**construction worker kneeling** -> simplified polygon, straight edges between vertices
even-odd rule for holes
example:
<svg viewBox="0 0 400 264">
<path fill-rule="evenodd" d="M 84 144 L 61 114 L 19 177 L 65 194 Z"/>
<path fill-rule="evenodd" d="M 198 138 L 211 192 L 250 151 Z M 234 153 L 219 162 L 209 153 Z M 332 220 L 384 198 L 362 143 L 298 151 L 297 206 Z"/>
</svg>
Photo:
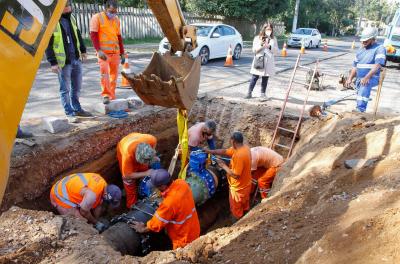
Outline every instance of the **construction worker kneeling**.
<svg viewBox="0 0 400 264">
<path fill-rule="evenodd" d="M 117 185 L 107 185 L 106 181 L 99 174 L 93 173 L 77 173 L 65 177 L 61 179 L 55 184 L 53 186 L 50 193 L 50 199 L 51 203 L 61 215 L 69 215 L 86 218 L 90 224 L 94 224 L 96 229 L 101 232 L 106 229 L 106 225 L 97 220 L 105 210 L 105 205 L 109 205 L 114 208 L 119 207 L 121 199 L 121 191 Z"/>
<path fill-rule="evenodd" d="M 163 200 L 151 219 L 145 224 L 141 222 L 133 222 L 131 226 L 133 228 L 139 233 L 150 232 L 148 231 L 159 232 L 164 228 L 172 241 L 173 245 L 173 249 L 184 247 L 188 244 L 196 239 L 200 236 L 200 225 L 191 188 L 184 180 L 178 179 L 173 181 L 171 175 L 164 169 L 153 170 L 151 174 L 151 184 L 159 190 L 163 199 Z"/>
</svg>

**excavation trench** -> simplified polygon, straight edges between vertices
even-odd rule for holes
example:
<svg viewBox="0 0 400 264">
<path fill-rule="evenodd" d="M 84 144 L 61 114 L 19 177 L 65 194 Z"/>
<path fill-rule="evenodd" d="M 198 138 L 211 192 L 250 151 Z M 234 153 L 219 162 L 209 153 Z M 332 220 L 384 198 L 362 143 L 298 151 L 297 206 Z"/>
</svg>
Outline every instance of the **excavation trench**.
<svg viewBox="0 0 400 264">
<path fill-rule="evenodd" d="M 114 121 L 83 130 L 78 133 L 65 135 L 59 138 L 52 139 L 31 149 L 16 148 L 13 154 L 9 181 L 4 201 L 2 205 L 2 212 L 15 204 L 23 208 L 44 211 L 53 211 L 48 199 L 50 189 L 53 183 L 62 177 L 75 172 L 98 172 L 109 182 L 122 186 L 115 148 L 121 138 L 131 132 L 151 133 L 158 138 L 157 151 L 161 155 L 162 165 L 167 168 L 175 150 L 178 140 L 176 125 L 176 110 L 150 107 L 146 108 L 139 113 L 131 115 L 127 119 Z M 268 145 L 272 138 L 279 111 L 264 104 L 247 104 L 231 102 L 216 98 L 202 98 L 196 102 L 189 116 L 190 126 L 196 122 L 211 119 L 215 120 L 218 125 L 216 134 L 217 142 L 217 147 L 229 147 L 229 136 L 234 130 L 243 132 L 247 144 L 251 146 Z M 110 227 L 113 232 L 105 232 L 105 236 L 113 248 L 124 254 L 135 255 L 142 255 L 152 250 L 165 250 L 170 248 L 170 243 L 164 234 L 151 237 L 140 237 L 123 221 L 117 221 Z M 225 226 L 230 224 L 226 182 L 220 177 L 218 190 L 214 196 L 197 208 L 201 224 L 201 230 L 202 234 L 214 229 Z M 286 117 L 282 125 L 292 130 L 296 124 L 295 118 Z M 108 221 L 131 211 L 122 209 L 109 216 Z M 283 134 L 278 140 L 281 144 L 287 144 L 291 136 Z M 133 240 L 142 245 L 132 243 L 128 246 L 123 240 Z M 143 239 L 150 247 L 143 251 Z"/>
</svg>

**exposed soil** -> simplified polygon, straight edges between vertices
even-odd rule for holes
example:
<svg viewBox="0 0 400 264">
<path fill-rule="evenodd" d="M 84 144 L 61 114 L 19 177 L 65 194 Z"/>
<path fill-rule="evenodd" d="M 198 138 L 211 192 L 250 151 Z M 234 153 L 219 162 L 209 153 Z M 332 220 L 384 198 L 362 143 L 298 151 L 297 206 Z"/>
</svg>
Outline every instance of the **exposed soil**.
<svg viewBox="0 0 400 264">
<path fill-rule="evenodd" d="M 49 212 L 12 208 L 0 216 L 0 263 L 18 262 L 23 263 L 52 263 L 56 262 L 71 263 L 396 263 L 400 262 L 398 247 L 400 240 L 400 151 L 400 117 L 382 117 L 374 121 L 370 115 L 343 114 L 324 121 L 311 120 L 305 121 L 293 157 L 285 164 L 274 183 L 271 197 L 264 200 L 233 226 L 216 229 L 204 235 L 183 249 L 163 252 L 153 252 L 142 258 L 121 255 L 112 249 L 96 231 L 82 220 L 69 217 L 56 216 Z M 250 146 L 269 144 L 276 121 L 277 110 L 261 105 L 246 105 L 205 98 L 198 103 L 191 114 L 191 121 L 212 118 L 219 122 L 217 134 L 220 145 L 227 146 L 230 133 L 235 130 L 243 130 Z M 166 157 L 175 147 L 176 142 L 168 141 L 175 121 L 175 112 L 167 110 L 156 113 L 164 122 L 154 121 L 142 130 L 134 124 L 120 124 L 121 133 L 117 126 L 105 131 L 98 129 L 96 137 L 103 145 L 96 158 L 88 158 L 78 163 L 89 168 L 95 168 L 87 162 L 104 159 L 96 164 L 113 159 L 112 151 L 119 138 L 135 129 L 143 132 L 158 131 L 164 141 Z M 41 187 L 42 193 L 47 189 L 54 178 L 67 172 L 69 168 L 51 175 L 52 170 L 42 164 L 40 176 L 32 173 L 36 178 L 45 177 L 46 187 Z M 343 162 L 351 159 L 371 159 L 370 165 L 359 168 L 347 169 Z M 17 202 L 16 195 L 23 193 L 19 186 L 12 188 L 9 184 L 8 193 L 15 198 L 7 200 Z M 21 172 L 13 173 L 18 176 L 13 182 L 23 178 Z M 293 126 L 294 121 L 288 118 L 286 126 Z M 84 149 L 81 141 L 74 150 Z M 24 171 L 25 166 L 15 167 L 11 169 Z M 30 193 L 30 200 L 41 196 Z M 32 159 L 23 164 L 36 164 Z M 32 180 L 32 184 L 39 188 L 40 184 Z M 74 145 L 74 135 L 69 143 Z M 59 164 L 55 156 L 53 164 Z"/>
</svg>

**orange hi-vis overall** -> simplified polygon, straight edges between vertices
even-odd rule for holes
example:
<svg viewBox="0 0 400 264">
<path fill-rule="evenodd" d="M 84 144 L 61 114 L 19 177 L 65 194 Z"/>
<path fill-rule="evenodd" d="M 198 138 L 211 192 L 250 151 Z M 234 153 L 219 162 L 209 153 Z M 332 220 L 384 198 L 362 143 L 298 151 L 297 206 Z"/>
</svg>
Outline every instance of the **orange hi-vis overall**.
<svg viewBox="0 0 400 264">
<path fill-rule="evenodd" d="M 191 242 L 200 236 L 200 225 L 191 189 L 185 181 L 181 179 L 176 179 L 162 195 L 164 198 L 154 215 L 147 223 L 147 227 L 154 232 L 160 232 L 165 227 L 168 235 L 172 241 L 173 245 L 173 249 L 184 247 Z"/>
<path fill-rule="evenodd" d="M 227 149 L 225 154 L 232 157 L 230 164 L 230 168 L 235 175 L 239 175 L 238 180 L 228 176 L 229 190 L 229 197 L 230 209 L 233 216 L 238 219 L 242 217 L 246 211 L 250 209 L 251 176 L 251 154 L 250 149 L 246 144 L 237 149 L 231 148 Z"/>
<path fill-rule="evenodd" d="M 81 193 L 82 188 L 86 187 L 92 191 L 96 194 L 96 201 L 93 205 L 92 209 L 96 208 L 102 201 L 104 191 L 107 185 L 106 181 L 98 174 L 94 173 L 77 173 L 65 177 L 54 184 L 51 190 L 50 195 L 50 199 L 56 203 L 58 207 L 59 206 L 66 209 L 71 208 L 77 208 L 82 201 L 83 197 Z"/>
<path fill-rule="evenodd" d="M 274 179 L 281 166 L 284 161 L 282 156 L 271 149 L 266 147 L 259 146 L 251 148 L 252 164 L 252 193 L 256 188 L 257 183 L 262 198 L 267 198 L 269 192 Z"/>
<path fill-rule="evenodd" d="M 126 179 L 124 177 L 135 172 L 143 172 L 149 169 L 148 165 L 137 163 L 135 155 L 137 146 L 141 143 L 145 143 L 149 144 L 154 149 L 157 143 L 157 139 L 153 136 L 148 134 L 135 133 L 131 133 L 121 139 L 117 146 L 117 156 L 119 163 L 120 170 L 122 175 L 124 186 L 126 193 L 126 204 L 127 208 L 129 208 L 136 203 L 138 197 L 137 192 L 137 187 L 136 180 L 132 180 Z"/>
<path fill-rule="evenodd" d="M 117 82 L 119 65 L 120 59 L 120 51 L 118 37 L 121 33 L 120 32 L 120 21 L 116 16 L 114 19 L 110 20 L 105 13 L 104 11 L 93 16 L 91 23 L 91 29 L 95 30 L 97 28 L 98 32 L 100 44 L 100 49 L 105 53 L 107 57 L 106 61 L 99 58 L 98 62 L 100 66 L 102 94 L 103 97 L 108 97 L 111 99 L 115 99 L 115 90 Z"/>
</svg>

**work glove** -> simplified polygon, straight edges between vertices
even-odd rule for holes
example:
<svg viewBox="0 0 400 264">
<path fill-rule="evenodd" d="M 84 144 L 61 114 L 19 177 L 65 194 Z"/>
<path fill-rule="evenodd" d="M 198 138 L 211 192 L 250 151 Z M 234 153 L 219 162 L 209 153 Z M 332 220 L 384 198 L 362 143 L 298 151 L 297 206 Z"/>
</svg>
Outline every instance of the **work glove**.
<svg viewBox="0 0 400 264">
<path fill-rule="evenodd" d="M 99 50 L 97 53 L 98 58 L 102 59 L 103 60 L 107 60 L 107 56 L 106 55 L 103 51 Z"/>
<path fill-rule="evenodd" d="M 95 226 L 95 229 L 99 231 L 99 233 L 101 233 L 107 229 L 108 227 L 107 225 L 99 221 L 95 224 L 94 228 Z"/>
<path fill-rule="evenodd" d="M 122 54 L 120 56 L 121 65 L 125 64 L 125 56 L 126 55 Z"/>
</svg>

